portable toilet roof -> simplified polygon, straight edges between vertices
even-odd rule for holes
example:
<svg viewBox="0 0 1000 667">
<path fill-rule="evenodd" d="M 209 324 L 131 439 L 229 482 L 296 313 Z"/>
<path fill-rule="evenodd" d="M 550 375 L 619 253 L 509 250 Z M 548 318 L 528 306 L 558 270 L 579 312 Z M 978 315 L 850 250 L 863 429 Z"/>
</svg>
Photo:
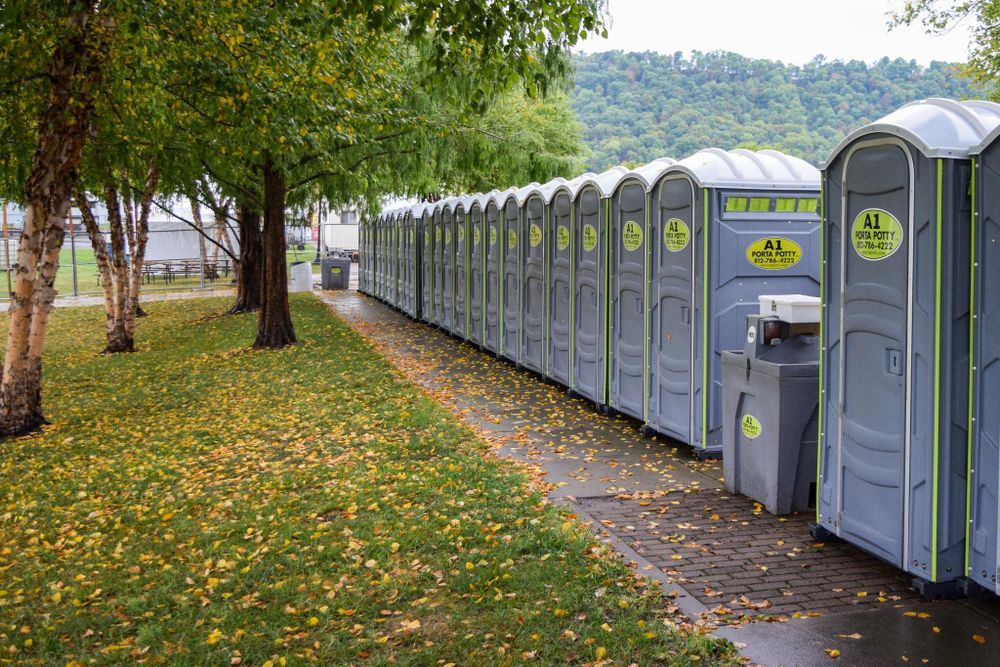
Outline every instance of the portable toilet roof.
<svg viewBox="0 0 1000 667">
<path fill-rule="evenodd" d="M 473 196 L 473 202 L 479 204 L 481 209 L 485 209 L 488 202 L 492 194 L 496 192 L 495 189 L 489 193 L 478 193 Z"/>
<path fill-rule="evenodd" d="M 616 166 L 597 175 L 592 175 L 581 182 L 577 185 L 577 193 L 585 187 L 592 184 L 599 192 L 602 197 L 606 198 L 611 196 L 619 183 L 629 171 L 621 166 Z"/>
<path fill-rule="evenodd" d="M 647 164 L 627 172 L 620 180 L 618 184 L 628 179 L 635 179 L 643 183 L 648 193 L 652 187 L 667 170 L 671 166 L 676 163 L 674 159 L 663 157 L 658 158 Z"/>
<path fill-rule="evenodd" d="M 883 133 L 899 137 L 913 144 L 928 158 L 958 158 L 967 157 L 974 147 L 978 147 L 1000 122 L 1000 105 L 986 101 L 967 101 L 961 102 L 940 98 L 929 98 L 909 103 L 875 122 L 855 130 L 839 143 L 820 167 L 824 168 L 850 144 L 859 138 L 868 134 Z"/>
<path fill-rule="evenodd" d="M 477 199 L 478 195 L 465 195 L 457 198 L 458 200 L 455 206 L 461 205 L 465 211 L 468 211 Z"/>
<path fill-rule="evenodd" d="M 543 200 L 546 205 L 550 204 L 555 193 L 558 188 L 567 183 L 566 178 L 558 177 L 542 185 L 532 188 L 526 197 L 532 194 L 538 194 Z"/>
<path fill-rule="evenodd" d="M 498 208 L 502 207 L 508 198 L 518 191 L 512 187 L 502 191 L 496 190 L 491 191 L 487 196 L 486 203 L 492 202 L 496 204 Z"/>
<path fill-rule="evenodd" d="M 726 151 L 716 147 L 702 150 L 675 163 L 668 171 L 679 171 L 688 175 L 699 187 L 708 188 L 734 187 L 781 190 L 819 190 L 821 178 L 820 171 L 804 160 L 774 150 L 752 151 L 741 149 Z"/>
<path fill-rule="evenodd" d="M 583 183 L 589 180 L 595 179 L 597 175 L 592 172 L 587 172 L 556 186 L 551 193 L 549 201 L 553 200 L 558 193 L 564 191 L 568 193 L 570 200 L 575 199 L 576 195 Z"/>
<path fill-rule="evenodd" d="M 498 206 L 502 207 L 506 205 L 507 201 L 513 197 L 516 199 L 518 206 L 523 205 L 529 195 L 536 189 L 542 187 L 538 182 L 533 182 L 520 188 L 511 188 L 503 192 L 497 200 Z"/>
<path fill-rule="evenodd" d="M 428 207 L 428 204 L 424 202 L 420 202 L 410 207 L 409 212 L 414 218 L 418 218 L 422 216 Z"/>
</svg>

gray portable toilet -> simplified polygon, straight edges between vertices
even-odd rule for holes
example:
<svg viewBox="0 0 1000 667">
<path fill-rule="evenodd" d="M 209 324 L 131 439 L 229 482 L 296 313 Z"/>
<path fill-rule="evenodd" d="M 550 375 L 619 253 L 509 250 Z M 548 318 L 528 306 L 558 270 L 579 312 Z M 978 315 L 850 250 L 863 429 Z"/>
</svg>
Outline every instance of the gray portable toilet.
<svg viewBox="0 0 1000 667">
<path fill-rule="evenodd" d="M 464 196 L 458 198 L 453 206 L 454 214 L 454 234 L 453 238 L 454 254 L 454 310 L 451 330 L 453 334 L 464 339 L 468 339 L 469 305 L 471 286 L 470 259 L 469 246 L 470 210 L 473 197 Z"/>
<path fill-rule="evenodd" d="M 500 355 L 520 365 L 520 341 L 522 329 L 521 306 L 524 277 L 520 246 L 528 241 L 521 235 L 522 208 L 529 192 L 540 184 L 534 183 L 527 186 L 507 192 L 507 196 L 498 201 L 501 216 L 504 246 L 501 258 L 503 282 L 501 304 Z"/>
<path fill-rule="evenodd" d="M 1000 369 L 1000 340 L 997 313 L 1000 306 L 1000 254 L 1000 138 L 1000 129 L 995 128 L 973 152 L 973 197 L 971 262 L 975 268 L 972 277 L 973 328 L 972 339 L 970 434 L 968 470 L 969 515 L 966 520 L 966 535 L 965 574 L 972 583 L 1000 595 L 1000 542 L 998 536 L 1000 509 L 1000 420 L 993 404 L 998 389 L 997 374 Z"/>
<path fill-rule="evenodd" d="M 455 311 L 455 280 L 456 276 L 455 257 L 456 248 L 455 237 L 455 207 L 459 200 L 455 196 L 444 199 L 441 209 L 442 242 L 440 259 L 442 264 L 441 307 L 441 312 L 438 323 L 444 330 L 454 333 Z"/>
<path fill-rule="evenodd" d="M 419 261 L 420 237 L 417 233 L 417 219 L 423 204 L 407 207 L 405 214 L 404 223 L 404 246 L 405 250 L 404 257 L 405 266 L 404 297 L 404 312 L 409 316 L 415 318 L 419 317 L 419 285 L 420 265 Z"/>
<path fill-rule="evenodd" d="M 395 209 L 390 215 L 388 232 L 387 236 L 389 244 L 388 255 L 389 253 L 389 286 L 387 298 L 388 303 L 394 307 L 398 308 L 399 304 L 400 278 L 400 251 L 399 246 L 400 236 L 399 231 L 401 212 Z"/>
<path fill-rule="evenodd" d="M 628 173 L 620 181 L 611 198 L 611 219 L 608 229 L 611 236 L 610 251 L 610 316 L 608 333 L 610 341 L 608 404 L 612 409 L 645 422 L 647 417 L 649 326 L 649 226 L 650 218 L 649 193 L 652 186 L 674 161 L 668 158 L 661 158 Z"/>
<path fill-rule="evenodd" d="M 432 225 L 434 242 L 432 315 L 430 323 L 439 327 L 444 326 L 444 286 L 445 280 L 444 276 L 445 270 L 444 227 L 444 214 L 446 202 L 442 199 L 433 205 L 432 220 Z"/>
<path fill-rule="evenodd" d="M 586 173 L 568 182 L 558 184 L 552 191 L 547 204 L 546 265 L 547 318 L 546 323 L 546 377 L 567 387 L 572 387 L 572 350 L 574 330 L 573 289 L 574 280 L 573 263 L 573 203 L 580 184 L 596 176 L 592 173 Z"/>
<path fill-rule="evenodd" d="M 503 313 L 503 257 L 506 244 L 503 238 L 503 225 L 500 200 L 515 192 L 511 189 L 503 192 L 493 190 L 486 196 L 484 228 L 486 246 L 485 250 L 484 313 L 483 347 L 499 355 Z"/>
<path fill-rule="evenodd" d="M 547 350 L 548 296 L 547 284 L 548 276 L 546 240 L 548 233 L 548 223 L 547 208 L 556 187 L 566 183 L 565 179 L 557 178 L 545 184 L 531 188 L 525 198 L 522 217 L 520 253 L 519 258 L 522 268 L 521 329 L 519 358 L 521 365 L 540 374 L 546 374 Z"/>
<path fill-rule="evenodd" d="M 433 204 L 424 204 L 419 216 L 416 218 L 418 235 L 422 240 L 421 261 L 420 320 L 431 324 L 433 315 L 434 249 L 433 222 Z"/>
<path fill-rule="evenodd" d="M 386 214 L 384 213 L 378 217 L 376 224 L 375 247 L 375 296 L 380 300 L 384 299 L 385 270 L 384 251 L 384 234 Z"/>
<path fill-rule="evenodd" d="M 469 198 L 467 218 L 467 238 L 469 258 L 469 281 L 467 335 L 469 341 L 481 347 L 484 343 L 484 305 L 486 243 L 483 228 L 484 228 L 486 195 L 478 194 Z"/>
<path fill-rule="evenodd" d="M 775 151 L 722 150 L 715 148 L 701 151 L 672 165 L 651 188 L 650 238 L 656 241 L 650 248 L 650 299 L 647 427 L 694 447 L 700 456 L 716 456 L 723 448 L 721 353 L 744 348 L 747 315 L 758 311 L 758 295 L 787 293 L 819 295 L 819 171 L 804 161 Z"/>
<path fill-rule="evenodd" d="M 915 586 L 925 594 L 947 593 L 964 570 L 966 528 L 971 250 L 970 151 L 1000 124 L 1000 106 L 992 103 L 932 99 L 911 103 L 848 136 L 836 147 L 823 169 L 824 200 L 821 377 L 818 526 L 915 575 Z"/>
<path fill-rule="evenodd" d="M 608 371 L 607 326 L 609 319 L 608 281 L 610 274 L 607 270 L 610 247 L 607 226 L 610 219 L 610 199 L 620 180 L 628 171 L 622 167 L 615 167 L 582 182 L 575 197 L 573 235 L 573 307 L 574 311 L 572 358 L 573 380 L 571 391 L 592 401 L 599 406 L 607 404 Z"/>
</svg>

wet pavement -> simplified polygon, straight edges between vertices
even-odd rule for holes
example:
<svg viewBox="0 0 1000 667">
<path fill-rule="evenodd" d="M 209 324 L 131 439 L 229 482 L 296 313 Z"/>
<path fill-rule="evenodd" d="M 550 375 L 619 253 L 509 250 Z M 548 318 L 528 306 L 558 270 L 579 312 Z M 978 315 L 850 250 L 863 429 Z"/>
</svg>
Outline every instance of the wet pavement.
<svg viewBox="0 0 1000 667">
<path fill-rule="evenodd" d="M 774 517 L 750 500 L 730 494 L 723 488 L 721 462 L 696 460 L 688 447 L 668 440 L 643 436 L 635 420 L 599 414 L 590 402 L 567 396 L 565 390 L 423 323 L 419 323 L 369 297 L 351 291 L 321 294 L 334 311 L 364 336 L 407 377 L 443 403 L 495 445 L 498 454 L 534 466 L 553 500 L 567 505 L 637 567 L 637 571 L 660 581 L 674 606 L 691 619 L 691 626 L 731 639 L 751 662 L 770 665 L 840 664 L 845 665 L 923 664 L 964 665 L 1000 664 L 1000 601 L 923 601 L 911 590 L 906 575 L 846 543 L 814 541 L 807 531 L 808 516 Z"/>
</svg>

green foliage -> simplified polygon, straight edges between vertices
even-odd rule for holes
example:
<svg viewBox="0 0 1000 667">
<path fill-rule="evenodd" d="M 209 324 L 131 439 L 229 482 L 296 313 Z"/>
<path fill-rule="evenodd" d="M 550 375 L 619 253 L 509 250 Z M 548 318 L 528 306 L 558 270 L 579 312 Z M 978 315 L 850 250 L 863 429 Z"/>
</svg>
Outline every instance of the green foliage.
<svg viewBox="0 0 1000 667">
<path fill-rule="evenodd" d="M 400 663 L 414 665 L 582 664 L 605 658 L 609 664 L 733 665 L 726 643 L 665 625 L 663 599 L 645 586 L 586 529 L 550 504 L 519 469 L 490 455 L 488 445 L 399 373 L 312 295 L 295 295 L 291 303 L 301 344 L 266 354 L 244 349 L 256 323 L 253 315 L 218 318 L 220 299 L 149 303 L 137 354 L 108 357 L 85 351 L 99 349 L 104 313 L 98 308 L 59 309 L 52 317 L 48 346 L 46 395 L 53 421 L 42 434 L 5 443 L 0 531 L 0 633 L 5 659 L 20 665 L 157 664 L 186 665 L 331 665 Z"/>
<path fill-rule="evenodd" d="M 865 123 L 873 121 L 909 101 L 933 96 L 958 98 L 983 97 L 983 88 L 961 77 L 958 66 L 936 62 L 925 68 L 912 61 L 883 59 L 871 66 L 858 61 L 828 61 L 820 57 L 801 67 L 722 52 L 664 55 L 653 53 L 625 53 L 618 51 L 576 57 L 576 90 L 572 104 L 585 131 L 585 141 L 594 154 L 588 167 L 595 172 L 624 162 L 646 162 L 660 156 L 681 158 L 705 147 L 734 148 L 747 145 L 773 147 L 818 164 L 847 133 Z"/>
</svg>

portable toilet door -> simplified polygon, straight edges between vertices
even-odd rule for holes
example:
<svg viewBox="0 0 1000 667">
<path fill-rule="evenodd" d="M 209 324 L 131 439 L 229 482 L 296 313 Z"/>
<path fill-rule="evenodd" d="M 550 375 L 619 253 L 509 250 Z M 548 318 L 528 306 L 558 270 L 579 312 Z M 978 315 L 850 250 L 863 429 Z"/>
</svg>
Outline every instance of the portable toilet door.
<svg viewBox="0 0 1000 667">
<path fill-rule="evenodd" d="M 503 226 L 505 244 L 502 259 L 503 282 L 500 354 L 516 364 L 520 364 L 520 340 L 522 328 L 521 309 L 524 270 L 521 258 L 521 245 L 528 242 L 521 233 L 522 219 L 522 206 L 529 190 L 539 184 L 535 183 L 511 192 L 501 203 L 500 209 Z"/>
<path fill-rule="evenodd" d="M 434 269 L 434 248 L 433 209 L 431 205 L 425 205 L 422 214 L 419 219 L 420 225 L 419 229 L 422 233 L 421 266 L 422 279 L 421 290 L 421 310 L 420 319 L 425 322 L 432 323 L 434 302 L 433 297 Z"/>
<path fill-rule="evenodd" d="M 998 377 L 1000 354 L 1000 284 L 1000 252 L 1000 130 L 993 130 L 974 152 L 973 177 L 974 181 L 973 240 L 971 261 L 974 267 L 973 282 L 973 332 L 969 459 L 967 473 L 969 481 L 969 514 L 967 522 L 965 574 L 971 582 L 1000 596 L 1000 542 L 998 538 L 1000 515 L 1000 423 L 995 405 L 998 388 Z"/>
<path fill-rule="evenodd" d="M 404 229 L 405 211 L 401 210 L 396 213 L 394 222 L 395 254 L 396 277 L 395 284 L 395 298 L 394 305 L 397 309 L 402 310 L 404 306 L 405 272 L 405 242 Z"/>
<path fill-rule="evenodd" d="M 914 102 L 851 134 L 835 149 L 823 170 L 825 219 L 823 235 L 821 400 L 817 523 L 822 528 L 915 575 L 918 588 L 947 585 L 963 574 L 967 483 L 970 257 L 970 152 L 1000 123 L 1000 105 L 932 99 Z"/>
<path fill-rule="evenodd" d="M 651 185 L 673 161 L 668 159 L 660 159 L 626 174 L 618 185 L 611 199 L 612 216 L 609 230 L 611 239 L 610 276 L 611 317 L 609 322 L 610 352 L 609 365 L 610 369 L 609 406 L 619 412 L 646 422 L 648 384 L 647 363 L 649 332 L 648 290 L 649 278 L 649 217 L 648 194 Z"/>
<path fill-rule="evenodd" d="M 483 310 L 485 282 L 485 258 L 484 249 L 486 245 L 483 232 L 484 213 L 483 209 L 484 199 L 483 195 L 477 195 L 468 199 L 467 226 L 467 247 L 469 255 L 468 268 L 469 284 L 467 318 L 467 337 L 470 342 L 480 346 L 484 344 L 483 331 L 484 323 Z"/>
<path fill-rule="evenodd" d="M 521 237 L 527 241 L 520 245 L 520 261 L 523 268 L 521 310 L 520 314 L 522 326 L 519 356 L 521 365 L 540 374 L 546 374 L 548 307 L 546 239 L 548 235 L 547 209 L 551 195 L 555 188 L 566 182 L 564 178 L 558 178 L 543 185 L 531 189 L 525 199 L 522 218 Z"/>
<path fill-rule="evenodd" d="M 439 327 L 443 327 L 445 322 L 444 307 L 444 276 L 445 272 L 444 223 L 444 200 L 436 203 L 433 210 L 432 220 L 434 235 L 433 294 L 433 307 L 431 323 Z"/>
<path fill-rule="evenodd" d="M 398 308 L 399 304 L 399 286 L 400 282 L 399 267 L 399 219 L 400 215 L 398 211 L 394 211 L 389 218 L 388 236 L 389 246 L 389 267 L 390 277 L 388 295 L 388 301 L 391 306 Z"/>
<path fill-rule="evenodd" d="M 404 314 L 411 315 L 412 309 L 412 245 L 410 241 L 410 231 L 411 215 L 409 209 L 404 209 L 400 214 L 400 301 L 399 308 Z"/>
<path fill-rule="evenodd" d="M 464 339 L 468 339 L 468 308 L 471 276 L 469 270 L 469 255 L 467 239 L 470 197 L 461 197 L 454 206 L 454 240 L 454 310 L 451 330 L 453 334 Z"/>
<path fill-rule="evenodd" d="M 442 265 L 441 306 L 441 313 L 438 324 L 446 331 L 454 332 L 455 308 L 455 279 L 456 275 L 455 262 L 455 219 L 454 208 L 457 202 L 456 198 L 447 198 L 443 203 L 441 210 L 442 235 L 443 239 L 441 258 Z"/>
<path fill-rule="evenodd" d="M 382 228 L 384 217 L 384 213 L 376 219 L 374 226 L 373 244 L 374 246 L 374 296 L 381 301 L 382 295 L 382 272 L 383 268 L 382 253 Z"/>
<path fill-rule="evenodd" d="M 759 311 L 759 294 L 819 294 L 819 172 L 805 161 L 773 151 L 722 150 L 713 148 L 701 151 L 672 165 L 651 190 L 650 238 L 657 241 L 651 247 L 650 390 L 647 426 L 694 447 L 701 456 L 722 452 L 721 357 L 724 350 L 740 349 L 745 345 L 746 316 Z"/>
<path fill-rule="evenodd" d="M 607 403 L 608 372 L 607 325 L 609 318 L 608 259 L 610 255 L 610 243 L 607 228 L 610 217 L 610 198 L 618 183 L 627 171 L 621 167 L 615 167 L 582 182 L 574 200 L 573 251 L 573 339 L 572 356 L 573 382 L 570 390 L 600 406 Z"/>
<path fill-rule="evenodd" d="M 484 293 L 484 323 L 483 344 L 484 348 L 499 355 L 503 313 L 503 257 L 506 244 L 503 233 L 503 226 L 499 198 L 507 195 L 494 190 L 487 197 L 485 211 L 484 228 L 486 247 Z"/>
<path fill-rule="evenodd" d="M 573 301 L 573 202 L 580 183 L 596 175 L 587 173 L 569 182 L 558 184 L 552 192 L 548 203 L 546 219 L 548 230 L 546 237 L 546 277 L 545 285 L 547 296 L 546 341 L 546 377 L 567 387 L 572 387 Z"/>
<path fill-rule="evenodd" d="M 421 319 L 423 272 L 422 262 L 423 254 L 423 242 L 422 224 L 424 204 L 417 204 L 409 209 L 409 230 L 412 253 L 411 260 L 411 283 L 412 298 L 410 315 L 415 319 Z"/>
</svg>

